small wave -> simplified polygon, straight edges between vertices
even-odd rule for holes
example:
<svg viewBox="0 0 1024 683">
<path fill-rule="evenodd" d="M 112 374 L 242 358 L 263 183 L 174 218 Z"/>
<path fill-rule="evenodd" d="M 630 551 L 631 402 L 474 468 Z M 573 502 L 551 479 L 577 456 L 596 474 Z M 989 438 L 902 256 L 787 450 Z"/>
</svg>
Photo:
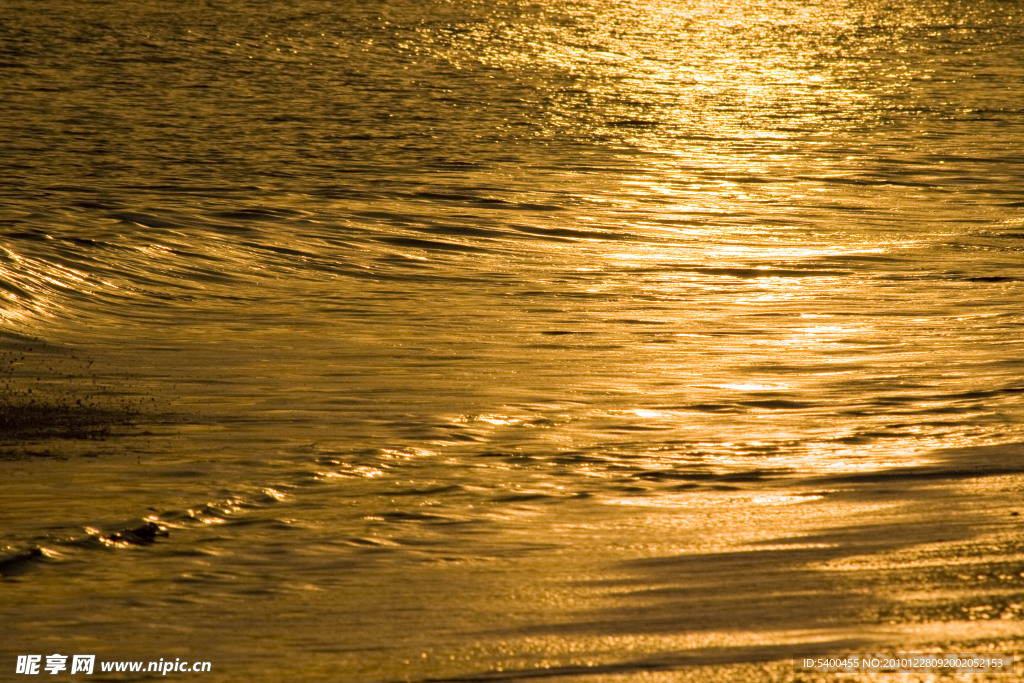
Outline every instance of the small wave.
<svg viewBox="0 0 1024 683">
<path fill-rule="evenodd" d="M 58 558 L 62 554 L 74 549 L 104 549 L 125 548 L 150 545 L 156 542 L 158 538 L 169 537 L 168 526 L 149 520 L 137 520 L 122 526 L 104 530 L 89 529 L 84 535 L 52 540 L 43 544 L 8 552 L 0 556 L 0 576 L 12 576 L 24 573 L 30 570 L 37 564 Z"/>
</svg>

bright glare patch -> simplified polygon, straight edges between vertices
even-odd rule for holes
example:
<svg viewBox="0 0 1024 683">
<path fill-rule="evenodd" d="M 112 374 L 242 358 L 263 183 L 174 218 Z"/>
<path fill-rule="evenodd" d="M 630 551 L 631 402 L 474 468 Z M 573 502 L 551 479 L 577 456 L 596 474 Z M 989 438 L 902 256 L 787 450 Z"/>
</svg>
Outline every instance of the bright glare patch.
<svg viewBox="0 0 1024 683">
<path fill-rule="evenodd" d="M 638 408 L 631 411 L 632 412 L 639 417 L 646 418 L 656 418 L 665 417 L 669 414 L 662 411 Z"/>
<path fill-rule="evenodd" d="M 262 488 L 262 490 L 265 494 L 278 501 L 282 501 L 287 498 L 286 494 L 273 488 L 269 487 Z"/>
<path fill-rule="evenodd" d="M 776 385 L 760 383 L 729 383 L 727 384 L 721 384 L 711 385 L 713 388 L 726 389 L 738 391 L 783 391 L 791 388 L 786 385 Z"/>
<path fill-rule="evenodd" d="M 498 414 L 486 414 L 484 415 L 477 416 L 477 421 L 484 422 L 495 425 L 509 425 L 518 423 L 522 421 L 521 419 L 509 416 Z"/>
</svg>

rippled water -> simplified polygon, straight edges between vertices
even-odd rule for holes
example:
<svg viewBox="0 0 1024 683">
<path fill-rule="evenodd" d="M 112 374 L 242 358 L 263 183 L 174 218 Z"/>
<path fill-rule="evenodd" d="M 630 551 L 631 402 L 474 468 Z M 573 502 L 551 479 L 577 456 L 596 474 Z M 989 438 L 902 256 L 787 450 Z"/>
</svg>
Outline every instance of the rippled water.
<svg viewBox="0 0 1024 683">
<path fill-rule="evenodd" d="M 1024 600 L 1017 505 L 1024 462 L 1024 8 L 1014 2 L 613 2 L 609 0 L 292 2 L 88 3 L 3 1 L 0 16 L 0 238 L 2 557 L 5 652 L 212 660 L 215 672 L 194 680 L 374 680 L 676 675 L 697 663 L 753 679 L 796 651 L 912 641 L 897 624 L 918 624 L 914 642 L 1019 639 Z M 987 579 L 964 589 L 956 565 Z"/>
</svg>

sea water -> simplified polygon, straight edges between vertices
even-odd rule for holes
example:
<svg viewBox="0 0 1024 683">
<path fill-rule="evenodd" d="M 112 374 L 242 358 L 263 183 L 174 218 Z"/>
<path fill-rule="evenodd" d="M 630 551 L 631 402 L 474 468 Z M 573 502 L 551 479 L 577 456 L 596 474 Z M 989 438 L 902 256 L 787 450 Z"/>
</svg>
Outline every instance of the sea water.
<svg viewBox="0 0 1024 683">
<path fill-rule="evenodd" d="M 808 651 L 901 641 L 891 624 L 916 623 L 981 639 L 1018 638 L 1023 599 L 1018 522 L 1011 516 L 1024 459 L 1024 7 L 1000 0 L 924 2 L 461 0 L 94 2 L 0 1 L 0 382 L 0 563 L 4 675 L 13 675 L 17 655 L 94 654 L 101 660 L 210 660 L 213 669 L 188 680 L 401 680 L 677 673 L 690 665 L 756 665 Z M 963 548 L 981 535 L 991 542 L 972 564 Z M 961 575 L 989 577 L 965 589 Z"/>
</svg>

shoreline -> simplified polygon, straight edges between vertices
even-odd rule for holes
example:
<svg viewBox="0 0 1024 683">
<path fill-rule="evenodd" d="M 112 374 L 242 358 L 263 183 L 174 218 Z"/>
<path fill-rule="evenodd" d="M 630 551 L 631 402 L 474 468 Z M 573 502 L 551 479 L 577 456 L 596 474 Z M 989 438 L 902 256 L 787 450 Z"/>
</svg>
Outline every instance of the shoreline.
<svg viewBox="0 0 1024 683">
<path fill-rule="evenodd" d="M 381 613 L 367 622 L 394 632 L 397 640 L 372 646 L 378 636 L 338 629 L 339 643 L 355 638 L 368 649 L 335 652 L 315 635 L 302 659 L 313 680 L 499 681 L 503 680 L 686 681 L 745 680 L 786 681 L 891 680 L 892 674 L 840 674 L 797 671 L 792 660 L 799 655 L 916 652 L 957 653 L 1009 652 L 1017 656 L 1016 673 L 1024 664 L 1024 536 L 1019 492 L 1024 488 L 1024 445 L 938 450 L 927 463 L 847 476 L 805 477 L 723 491 L 697 491 L 519 505 L 524 522 L 507 528 L 509 547 L 537 545 L 538 552 L 439 563 L 388 565 L 395 557 L 384 547 L 348 569 L 348 578 L 323 575 L 325 593 L 315 591 L 292 605 L 283 623 L 306 633 L 321 618 L 347 619 L 371 595 Z M 201 525 L 171 527 L 170 537 L 146 537 L 147 543 L 97 544 L 96 572 L 106 560 L 127 568 L 140 563 L 155 581 L 171 579 L 181 553 L 191 554 L 213 530 Z M 222 665 L 204 680 L 235 681 L 271 665 L 247 645 L 253 626 L 202 608 L 203 628 L 248 635 L 240 640 L 229 639 L 202 656 Z M 54 581 L 81 563 L 58 560 L 11 578 L 10 588 Z M 100 648 L 109 629 L 83 625 L 67 628 Z M 152 649 L 181 643 L 184 632 L 170 640 L 143 635 L 134 646 Z M 407 625 L 390 622 L 388 615 L 404 613 L 418 604 Z M 1005 674 L 972 674 L 955 680 L 1005 680 Z M 241 531 L 268 513 L 254 510 L 252 519 L 237 518 Z M 924 674 L 901 674 L 901 680 L 931 680 Z M 119 646 L 113 639 L 101 648 L 111 652 Z M 16 637 L 6 649 L 27 646 Z M 414 656 L 421 650 L 432 653 L 426 661 Z M 445 593 L 460 585 L 463 595 Z"/>
</svg>

